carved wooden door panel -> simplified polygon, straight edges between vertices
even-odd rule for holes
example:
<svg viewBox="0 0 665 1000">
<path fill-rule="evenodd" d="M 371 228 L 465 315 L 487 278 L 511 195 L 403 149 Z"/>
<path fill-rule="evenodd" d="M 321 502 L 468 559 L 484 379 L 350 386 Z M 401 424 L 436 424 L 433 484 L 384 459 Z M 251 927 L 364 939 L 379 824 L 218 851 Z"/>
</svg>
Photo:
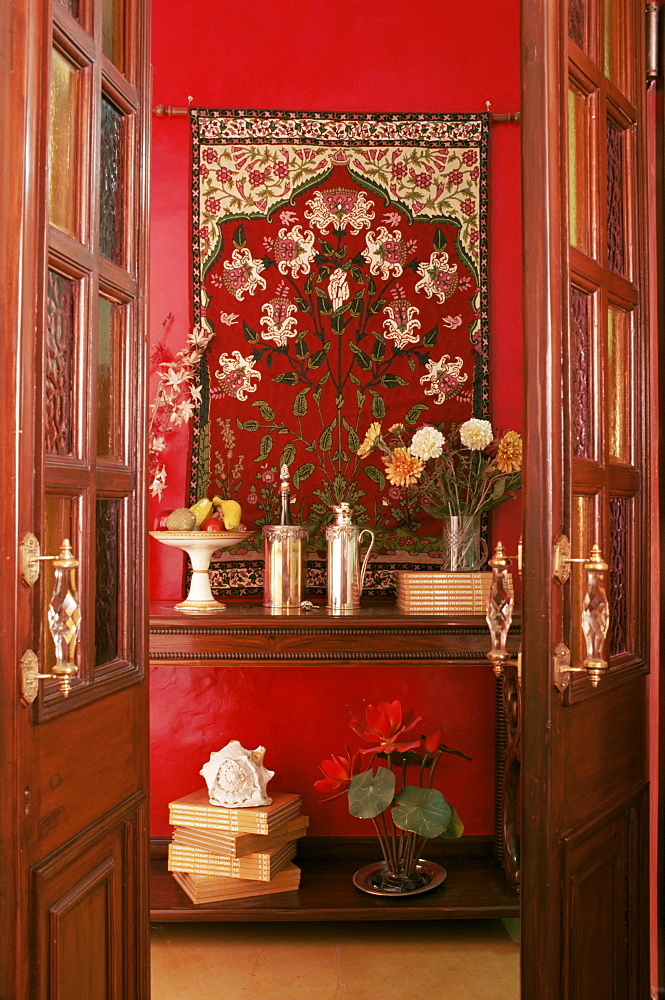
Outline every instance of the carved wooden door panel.
<svg viewBox="0 0 665 1000">
<path fill-rule="evenodd" d="M 4 193 L 0 221 L 4 260 L 0 275 L 3 324 L 1 372 L 3 516 L 1 520 L 3 622 L 0 637 L 3 664 L 0 874 L 0 997 L 15 1000 L 137 1000 L 148 995 L 147 850 L 147 784 L 148 764 L 144 478 L 147 169 L 149 10 L 141 0 L 32 0 L 2 5 L 1 114 L 4 128 L 0 165 Z M 63 663 L 76 664 L 70 692 L 54 678 L 38 680 L 32 673 L 58 673 Z M 60 560 L 38 559 L 60 554 L 63 538 L 72 544 Z"/>
<path fill-rule="evenodd" d="M 572 0 L 541 5 L 523 2 L 523 94 L 525 278 L 526 495 L 524 533 L 523 682 L 523 805 L 522 908 L 523 997 L 543 1000 L 648 997 L 647 712 L 650 601 L 649 500 L 649 338 L 646 267 L 644 5 L 633 0 Z M 586 661 L 591 670 L 569 672 Z"/>
</svg>

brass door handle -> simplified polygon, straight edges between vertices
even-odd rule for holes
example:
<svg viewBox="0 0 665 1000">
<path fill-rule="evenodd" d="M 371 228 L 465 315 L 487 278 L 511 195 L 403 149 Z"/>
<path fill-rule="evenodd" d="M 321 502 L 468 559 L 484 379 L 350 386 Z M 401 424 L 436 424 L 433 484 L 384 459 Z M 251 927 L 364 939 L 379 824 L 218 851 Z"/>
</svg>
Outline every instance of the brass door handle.
<svg viewBox="0 0 665 1000">
<path fill-rule="evenodd" d="M 562 692 L 567 686 L 570 679 L 564 675 L 574 672 L 586 672 L 589 676 L 593 687 L 598 687 L 601 678 L 608 668 L 608 662 L 602 657 L 609 626 L 609 604 L 605 584 L 608 565 L 604 560 L 598 543 L 593 545 L 588 558 L 571 558 L 569 538 L 562 535 L 555 541 L 553 557 L 553 576 L 563 585 L 570 577 L 570 565 L 575 562 L 582 563 L 587 575 L 587 582 L 581 615 L 581 626 L 585 639 L 587 655 L 580 667 L 572 666 L 570 662 L 570 654 L 564 644 L 559 644 L 554 654 L 555 670 L 555 686 Z"/>
<path fill-rule="evenodd" d="M 64 698 L 70 694 L 72 678 L 79 672 L 75 660 L 75 648 L 80 628 L 81 618 L 75 575 L 79 562 L 73 555 L 69 539 L 64 539 L 58 555 L 54 557 L 42 557 L 37 554 L 32 557 L 34 561 L 45 559 L 52 560 L 55 573 L 54 585 L 48 608 L 48 621 L 55 648 L 56 661 L 50 673 L 40 673 L 37 657 L 32 650 L 27 650 L 20 661 L 22 681 L 22 698 L 30 705 L 37 695 L 39 679 L 57 679 Z"/>
<path fill-rule="evenodd" d="M 502 543 L 498 541 L 493 556 L 487 563 L 492 569 L 492 578 L 488 595 L 486 620 L 488 625 L 492 645 L 486 655 L 492 664 L 495 675 L 501 678 L 504 663 L 510 658 L 510 654 L 506 649 L 506 642 L 512 619 L 514 600 L 509 568 L 511 564 L 511 558 L 505 555 Z M 521 571 L 521 545 L 518 560 Z"/>
</svg>

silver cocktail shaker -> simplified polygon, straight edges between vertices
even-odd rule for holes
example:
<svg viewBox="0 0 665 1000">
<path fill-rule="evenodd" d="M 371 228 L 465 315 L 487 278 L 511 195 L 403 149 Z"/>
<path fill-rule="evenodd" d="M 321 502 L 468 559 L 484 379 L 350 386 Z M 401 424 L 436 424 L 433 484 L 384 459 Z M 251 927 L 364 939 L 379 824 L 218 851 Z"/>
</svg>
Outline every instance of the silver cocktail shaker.
<svg viewBox="0 0 665 1000">
<path fill-rule="evenodd" d="M 374 533 L 369 529 L 363 529 L 352 523 L 351 517 L 352 513 L 348 503 L 343 502 L 332 508 L 336 518 L 334 523 L 326 528 L 327 550 L 327 608 L 335 613 L 344 614 L 351 613 L 359 607 L 367 563 L 374 544 Z M 364 534 L 369 537 L 370 543 L 361 565 L 360 556 L 360 546 Z"/>
</svg>

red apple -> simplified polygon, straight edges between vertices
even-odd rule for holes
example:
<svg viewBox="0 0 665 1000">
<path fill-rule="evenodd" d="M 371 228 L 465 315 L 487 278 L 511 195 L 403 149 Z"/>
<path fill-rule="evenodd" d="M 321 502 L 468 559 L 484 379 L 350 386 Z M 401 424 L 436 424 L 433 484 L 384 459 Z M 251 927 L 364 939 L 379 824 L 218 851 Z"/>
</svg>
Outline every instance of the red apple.
<svg viewBox="0 0 665 1000">
<path fill-rule="evenodd" d="M 224 530 L 223 521 L 217 517 L 210 517 L 202 522 L 200 530 L 210 532 L 220 532 Z"/>
<path fill-rule="evenodd" d="M 154 521 L 154 530 L 163 531 L 167 530 L 166 520 L 173 511 L 172 509 L 165 509 L 159 511 Z"/>
</svg>

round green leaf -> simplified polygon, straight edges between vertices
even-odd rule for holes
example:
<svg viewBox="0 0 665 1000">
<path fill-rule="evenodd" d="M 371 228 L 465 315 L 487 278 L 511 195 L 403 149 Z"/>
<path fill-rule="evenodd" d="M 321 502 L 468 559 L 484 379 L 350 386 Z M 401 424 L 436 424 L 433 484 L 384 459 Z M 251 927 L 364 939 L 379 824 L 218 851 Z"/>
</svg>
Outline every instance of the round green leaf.
<svg viewBox="0 0 665 1000">
<path fill-rule="evenodd" d="M 395 786 L 395 774 L 387 768 L 379 766 L 375 773 L 370 769 L 355 776 L 350 783 L 348 793 L 349 810 L 350 814 L 358 818 L 366 819 L 375 817 L 392 803 Z"/>
<path fill-rule="evenodd" d="M 452 814 L 450 821 L 443 832 L 443 836 L 450 839 L 462 837 L 461 836 L 464 830 L 464 825 L 460 819 L 454 807 L 450 806 Z"/>
<path fill-rule="evenodd" d="M 410 831 L 427 838 L 433 838 L 442 834 L 450 822 L 452 814 L 452 808 L 448 804 L 440 791 L 436 789 L 422 788 L 418 786 L 409 785 L 404 787 L 395 797 L 395 805 L 392 811 L 393 820 L 396 826 L 403 830 Z"/>
</svg>

